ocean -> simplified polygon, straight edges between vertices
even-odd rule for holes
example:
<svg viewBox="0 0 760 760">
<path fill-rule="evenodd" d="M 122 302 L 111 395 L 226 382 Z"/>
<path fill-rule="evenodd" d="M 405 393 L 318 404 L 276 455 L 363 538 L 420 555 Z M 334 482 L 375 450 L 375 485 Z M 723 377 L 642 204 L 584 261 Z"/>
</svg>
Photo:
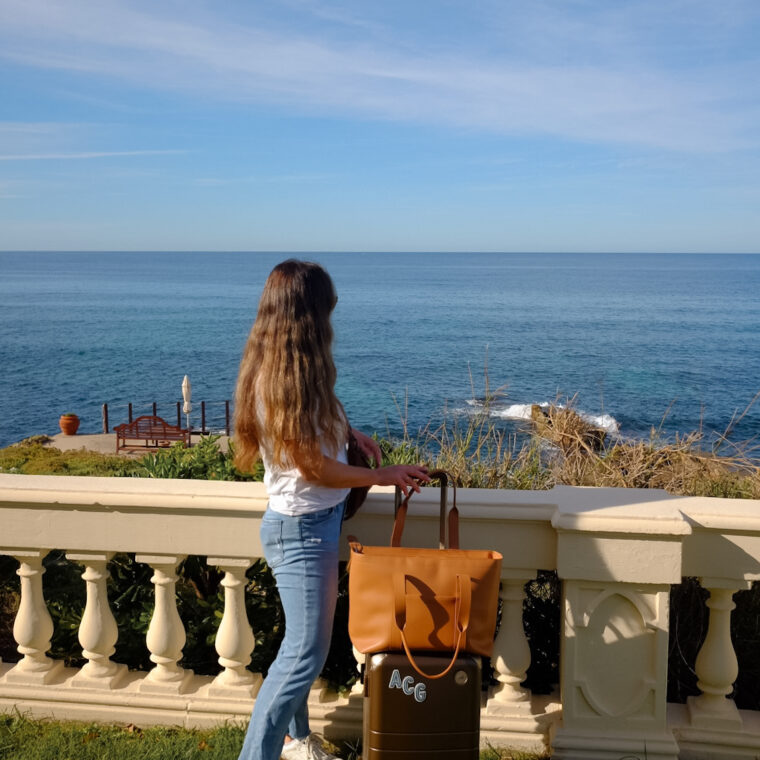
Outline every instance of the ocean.
<svg viewBox="0 0 760 760">
<path fill-rule="evenodd" d="M 532 405 L 572 401 L 576 409 L 617 436 L 647 436 L 653 426 L 666 438 L 700 429 L 713 441 L 760 391 L 760 255 L 408 253 L 311 253 L 291 255 L 319 262 L 332 274 L 340 298 L 333 318 L 339 395 L 355 427 L 385 435 L 438 424 L 444 416 L 470 414 L 484 398 L 486 381 L 501 392 L 490 413 L 508 431 L 519 430 Z M 160 415 L 174 422 L 184 374 L 192 381 L 194 409 L 191 423 L 200 426 L 200 400 L 207 401 L 207 426 L 223 428 L 224 400 L 233 398 L 238 363 L 264 281 L 272 266 L 290 255 L 281 253 L 0 253 L 0 447 L 35 434 L 56 434 L 59 414 L 71 411 L 81 416 L 81 433 L 101 432 L 101 404 L 108 403 L 111 426 L 126 421 L 130 401 L 135 416 L 150 412 L 155 401 Z M 744 442 L 760 434 L 760 402 L 735 425 L 731 440 Z"/>
</svg>

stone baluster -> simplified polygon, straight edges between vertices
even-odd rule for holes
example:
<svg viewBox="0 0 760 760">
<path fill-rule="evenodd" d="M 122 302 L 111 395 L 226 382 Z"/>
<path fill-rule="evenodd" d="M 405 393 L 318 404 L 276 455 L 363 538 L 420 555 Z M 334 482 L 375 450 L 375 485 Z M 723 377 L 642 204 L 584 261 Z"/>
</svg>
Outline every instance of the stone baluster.
<svg viewBox="0 0 760 760">
<path fill-rule="evenodd" d="M 525 584 L 530 580 L 523 573 L 502 578 L 501 598 L 502 602 L 501 625 L 495 642 L 492 663 L 500 685 L 496 690 L 493 698 L 496 705 L 524 711 L 530 700 L 530 691 L 520 685 L 526 677 L 531 660 L 530 649 L 523 625 L 523 603 L 526 597 Z"/>
<path fill-rule="evenodd" d="M 88 661 L 72 681 L 72 685 L 90 688 L 111 689 L 123 678 L 127 671 L 127 666 L 114 663 L 109 659 L 115 650 L 114 646 L 118 638 L 118 628 L 110 607 L 107 594 L 107 580 L 109 576 L 107 564 L 113 554 L 99 552 L 66 553 L 68 559 L 82 564 L 86 567 L 82 575 L 86 585 L 86 604 L 79 629 L 78 638 L 83 650 L 83 655 Z"/>
<path fill-rule="evenodd" d="M 63 663 L 47 656 L 54 630 L 53 622 L 47 608 L 43 593 L 42 576 L 45 572 L 42 562 L 48 552 L 44 550 L 19 551 L 15 550 L 0 550 L 1 554 L 10 554 L 18 561 L 20 566 L 16 571 L 20 578 L 20 605 L 14 622 L 13 631 L 14 638 L 18 645 L 17 650 L 23 657 L 5 676 L 6 681 L 15 683 L 46 684 L 55 679 L 63 668 Z"/>
<path fill-rule="evenodd" d="M 701 727 L 742 728 L 742 719 L 734 701 L 727 698 L 738 675 L 738 663 L 731 638 L 731 613 L 735 606 L 732 597 L 741 588 L 750 589 L 751 582 L 732 579 L 701 578 L 700 582 L 710 595 L 706 603 L 710 611 L 706 637 L 696 659 L 695 670 L 698 677 L 698 686 L 702 693 L 687 700 L 691 725 Z"/>
<path fill-rule="evenodd" d="M 534 699 L 529 689 L 522 687 L 531 661 L 531 654 L 523 623 L 523 604 L 526 596 L 525 584 L 537 574 L 536 570 L 502 568 L 501 598 L 502 604 L 500 627 L 495 642 L 491 661 L 499 684 L 487 702 L 484 727 L 492 720 L 500 721 L 508 720 L 511 730 L 523 735 L 535 736 L 546 731 L 550 720 L 545 699 Z"/>
<path fill-rule="evenodd" d="M 225 574 L 220 584 L 225 588 L 225 600 L 223 617 L 216 636 L 215 645 L 223 671 L 216 676 L 208 691 L 211 696 L 253 696 L 257 692 L 262 680 L 261 675 L 250 672 L 246 667 L 251 661 L 251 654 L 255 646 L 255 639 L 247 616 L 245 604 L 246 572 L 254 560 L 208 557 L 208 564 L 218 566 Z"/>
<path fill-rule="evenodd" d="M 178 665 L 186 639 L 185 630 L 177 610 L 175 589 L 177 580 L 176 567 L 183 557 L 163 555 L 138 555 L 136 561 L 150 565 L 154 572 L 151 580 L 154 584 L 155 606 L 146 638 L 146 644 L 150 652 L 150 659 L 156 666 L 150 671 L 139 686 L 140 691 L 163 693 L 183 693 L 194 672 L 182 668 Z"/>
</svg>

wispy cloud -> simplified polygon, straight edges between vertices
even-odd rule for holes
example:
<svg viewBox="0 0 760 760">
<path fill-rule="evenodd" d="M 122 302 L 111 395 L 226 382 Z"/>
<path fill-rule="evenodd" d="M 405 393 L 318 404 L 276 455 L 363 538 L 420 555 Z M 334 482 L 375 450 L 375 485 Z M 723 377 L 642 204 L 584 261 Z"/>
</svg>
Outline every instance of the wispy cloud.
<svg viewBox="0 0 760 760">
<path fill-rule="evenodd" d="M 205 187 L 218 187 L 239 184 L 312 184 L 335 180 L 340 175 L 326 172 L 317 172 L 313 173 L 296 173 L 290 174 L 235 177 L 204 177 L 195 179 L 194 184 Z"/>
<path fill-rule="evenodd" d="M 28 138 L 42 138 L 47 139 L 53 136 L 58 136 L 65 133 L 70 133 L 76 131 L 80 131 L 88 126 L 79 123 L 65 122 L 50 122 L 52 121 L 38 122 L 0 121 L 0 138 L 4 141 L 9 139 Z"/>
<path fill-rule="evenodd" d="M 373 21 L 363 24 L 356 11 L 327 3 L 309 4 L 324 19 L 339 19 L 354 29 L 354 35 L 327 39 L 306 27 L 297 32 L 260 19 L 253 8 L 243 22 L 232 23 L 191 4 L 171 16 L 173 7 L 123 2 L 96 4 L 82 0 L 3 0 L 0 57 L 24 65 L 60 69 L 127 81 L 140 87 L 158 88 L 206 98 L 273 104 L 303 113 L 335 113 L 511 134 L 541 134 L 581 141 L 601 141 L 689 151 L 719 151 L 758 146 L 756 103 L 760 94 L 756 57 L 708 69 L 698 65 L 670 67 L 641 54 L 642 43 L 625 36 L 631 18 L 608 12 L 601 30 L 597 18 L 565 20 L 547 3 L 539 3 L 544 19 L 532 12 L 522 26 L 528 37 L 518 41 L 503 19 L 503 45 L 497 48 L 498 35 L 493 35 L 490 53 L 458 48 L 456 53 L 446 52 L 420 35 L 420 48 L 412 53 L 408 38 L 396 45 L 373 34 Z M 575 56 L 572 65 L 551 55 L 550 42 L 559 36 L 587 46 L 587 54 Z M 536 55 L 522 54 L 535 42 Z M 657 4 L 642 4 L 656 13 Z"/>
<path fill-rule="evenodd" d="M 0 154 L 0 161 L 30 161 L 53 160 L 74 160 L 93 159 L 113 157 L 125 157 L 159 155 L 176 154 L 182 154 L 188 152 L 181 150 L 135 150 L 131 151 L 112 151 L 90 152 L 66 153 L 48 153 L 34 154 L 4 155 Z"/>
</svg>

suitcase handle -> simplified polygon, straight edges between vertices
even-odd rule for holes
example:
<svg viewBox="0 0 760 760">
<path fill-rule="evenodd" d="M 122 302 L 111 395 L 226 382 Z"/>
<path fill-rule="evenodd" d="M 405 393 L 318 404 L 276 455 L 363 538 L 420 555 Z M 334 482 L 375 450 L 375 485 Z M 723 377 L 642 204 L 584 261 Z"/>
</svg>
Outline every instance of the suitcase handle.
<svg viewBox="0 0 760 760">
<path fill-rule="evenodd" d="M 471 577 L 465 574 L 457 574 L 456 579 L 456 600 L 454 614 L 454 620 L 457 631 L 457 640 L 451 661 L 444 670 L 436 674 L 430 674 L 423 671 L 416 663 L 408 645 L 405 634 L 406 620 L 406 585 L 407 575 L 398 573 L 393 576 L 394 590 L 394 619 L 400 633 L 404 650 L 411 665 L 418 674 L 426 678 L 433 680 L 443 677 L 452 669 L 460 652 L 463 639 L 469 627 L 471 611 Z"/>
<path fill-rule="evenodd" d="M 447 489 L 448 481 L 451 480 L 453 492 L 451 509 L 448 516 L 448 548 L 459 549 L 459 515 L 456 500 L 456 484 L 454 478 L 444 470 L 436 470 L 428 473 L 430 478 L 440 480 L 441 484 L 439 539 L 439 549 L 447 549 L 446 536 L 446 519 Z M 411 489 L 397 510 L 391 538 L 391 547 L 400 547 L 409 502 L 414 491 Z"/>
</svg>

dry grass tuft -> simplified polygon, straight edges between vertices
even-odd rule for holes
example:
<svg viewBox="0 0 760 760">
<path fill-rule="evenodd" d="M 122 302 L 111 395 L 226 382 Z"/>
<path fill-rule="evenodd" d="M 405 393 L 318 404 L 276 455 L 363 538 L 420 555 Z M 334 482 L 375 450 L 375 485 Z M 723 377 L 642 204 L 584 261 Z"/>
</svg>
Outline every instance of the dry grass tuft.
<svg viewBox="0 0 760 760">
<path fill-rule="evenodd" d="M 567 485 L 638 488 L 659 488 L 676 495 L 698 495 L 737 498 L 760 498 L 760 463 L 751 457 L 750 447 L 733 446 L 733 454 L 726 456 L 700 448 L 704 441 L 701 431 L 677 437 L 671 442 L 660 441 L 654 428 L 648 440 L 608 440 L 603 431 L 596 430 L 584 420 L 569 406 L 550 406 L 538 422 L 535 433 L 551 447 L 545 461 L 555 482 Z"/>
<path fill-rule="evenodd" d="M 394 399 L 402 420 L 403 434 L 401 439 L 380 440 L 385 464 L 409 464 L 423 462 L 433 469 L 444 469 L 450 473 L 459 487 L 499 489 L 544 490 L 552 486 L 551 474 L 542 463 L 540 447 L 536 439 L 518 445 L 516 437 L 508 435 L 498 427 L 490 413 L 493 403 L 499 396 L 500 391 L 491 392 L 486 381 L 486 391 L 484 400 L 474 413 L 466 416 L 446 414 L 437 427 L 427 426 L 414 436 L 410 435 L 406 422 L 406 403 L 402 413 L 400 404 Z"/>
<path fill-rule="evenodd" d="M 405 424 L 401 440 L 381 441 L 387 463 L 422 463 L 451 472 L 459 486 L 470 487 L 544 490 L 556 484 L 582 486 L 664 489 L 674 495 L 707 496 L 734 498 L 760 498 L 760 460 L 751 444 L 734 444 L 728 439 L 736 423 L 750 408 L 733 420 L 711 450 L 705 450 L 703 433 L 697 431 L 665 442 L 654 427 L 648 439 L 629 440 L 608 434 L 583 418 L 574 408 L 574 398 L 565 403 L 555 403 L 546 408 L 534 406 L 527 438 L 507 435 L 490 414 L 499 391 L 489 392 L 487 381 L 485 399 L 470 416 L 446 415 L 438 427 L 428 426 L 412 437 Z"/>
</svg>

